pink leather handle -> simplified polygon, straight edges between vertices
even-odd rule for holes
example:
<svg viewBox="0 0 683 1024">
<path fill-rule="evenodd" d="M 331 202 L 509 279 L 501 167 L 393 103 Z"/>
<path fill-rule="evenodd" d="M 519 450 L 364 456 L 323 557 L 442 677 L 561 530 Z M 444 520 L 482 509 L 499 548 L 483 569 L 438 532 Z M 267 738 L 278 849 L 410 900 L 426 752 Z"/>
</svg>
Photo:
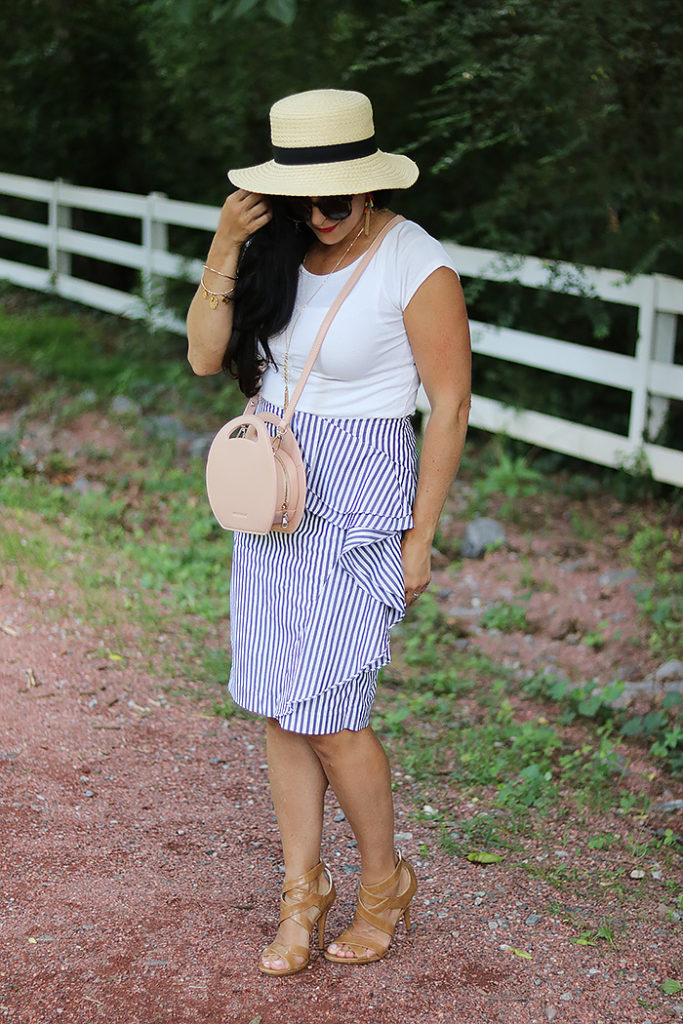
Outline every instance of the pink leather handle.
<svg viewBox="0 0 683 1024">
<path fill-rule="evenodd" d="M 280 421 L 278 431 L 284 434 L 288 428 L 297 403 L 317 358 L 329 328 L 340 307 L 356 284 L 386 235 L 395 225 L 404 219 L 401 215 L 396 215 L 384 226 L 360 260 L 353 274 L 342 288 L 325 316 L 293 393 Z"/>
</svg>

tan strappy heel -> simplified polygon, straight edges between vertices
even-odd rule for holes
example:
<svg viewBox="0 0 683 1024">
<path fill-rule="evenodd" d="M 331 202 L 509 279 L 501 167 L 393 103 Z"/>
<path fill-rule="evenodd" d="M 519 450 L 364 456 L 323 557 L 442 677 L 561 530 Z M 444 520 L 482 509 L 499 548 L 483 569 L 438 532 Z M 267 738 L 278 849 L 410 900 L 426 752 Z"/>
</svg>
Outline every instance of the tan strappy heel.
<svg viewBox="0 0 683 1024">
<path fill-rule="evenodd" d="M 321 860 L 313 869 L 295 879 L 285 883 L 281 896 L 280 923 L 290 918 L 307 930 L 310 936 L 317 922 L 319 949 L 324 949 L 324 936 L 327 914 L 336 897 L 336 891 L 328 868 Z M 275 939 L 261 954 L 258 967 L 264 974 L 275 976 L 287 976 L 297 973 L 308 964 L 310 956 L 310 946 L 293 945 L 289 946 Z M 311 887 L 324 872 L 330 885 L 326 892 L 311 891 Z M 265 956 L 272 956 L 284 960 L 287 966 L 279 969 L 269 967 L 262 961 Z M 308 913 L 312 907 L 316 909 L 315 916 Z M 299 956 L 303 958 L 303 962 L 298 961 Z"/>
<path fill-rule="evenodd" d="M 361 885 L 353 924 L 334 940 L 335 944 L 344 944 L 358 950 L 360 955 L 345 957 L 326 951 L 324 955 L 330 961 L 343 964 L 363 964 L 377 961 L 384 957 L 390 946 L 384 947 L 374 939 L 354 933 L 354 924 L 361 919 L 393 938 L 396 925 L 402 916 L 405 922 L 406 930 L 410 930 L 410 904 L 417 890 L 417 880 L 412 866 L 402 856 L 398 850 L 395 870 L 388 878 L 377 884 L 368 886 Z M 391 891 L 399 881 L 403 870 L 408 873 L 408 884 L 404 890 L 395 895 L 385 897 L 387 890 Z M 395 924 L 384 916 L 393 909 L 398 909 L 402 911 Z M 367 949 L 374 951 L 368 955 Z"/>
</svg>

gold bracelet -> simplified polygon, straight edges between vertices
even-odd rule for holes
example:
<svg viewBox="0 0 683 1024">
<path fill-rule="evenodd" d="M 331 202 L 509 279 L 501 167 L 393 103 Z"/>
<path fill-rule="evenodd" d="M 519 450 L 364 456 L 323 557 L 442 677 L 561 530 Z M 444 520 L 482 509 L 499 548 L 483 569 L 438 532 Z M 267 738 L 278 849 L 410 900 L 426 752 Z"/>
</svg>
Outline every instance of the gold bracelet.
<svg viewBox="0 0 683 1024">
<path fill-rule="evenodd" d="M 202 274 L 200 285 L 202 291 L 201 293 L 203 298 L 208 300 L 210 307 L 215 310 L 217 308 L 219 300 L 226 304 L 227 304 L 233 299 L 233 289 L 225 292 L 214 292 L 207 288 Z"/>
<path fill-rule="evenodd" d="M 204 264 L 203 269 L 214 273 L 224 278 L 230 280 L 235 281 L 238 279 L 233 276 L 225 274 L 217 269 L 213 268 L 206 264 Z"/>
</svg>

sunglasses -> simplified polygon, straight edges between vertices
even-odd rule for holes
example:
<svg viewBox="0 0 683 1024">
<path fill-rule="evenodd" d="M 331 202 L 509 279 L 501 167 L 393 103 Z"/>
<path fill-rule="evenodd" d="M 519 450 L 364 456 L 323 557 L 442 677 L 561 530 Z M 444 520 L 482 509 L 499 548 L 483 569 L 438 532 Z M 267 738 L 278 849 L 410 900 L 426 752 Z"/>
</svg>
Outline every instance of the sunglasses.
<svg viewBox="0 0 683 1024">
<path fill-rule="evenodd" d="M 353 196 L 335 196 L 333 197 L 321 197 L 315 200 L 304 197 L 293 197 L 288 200 L 291 216 L 296 220 L 306 222 L 310 221 L 315 206 L 326 219 L 338 222 L 345 220 L 351 215 Z"/>
</svg>

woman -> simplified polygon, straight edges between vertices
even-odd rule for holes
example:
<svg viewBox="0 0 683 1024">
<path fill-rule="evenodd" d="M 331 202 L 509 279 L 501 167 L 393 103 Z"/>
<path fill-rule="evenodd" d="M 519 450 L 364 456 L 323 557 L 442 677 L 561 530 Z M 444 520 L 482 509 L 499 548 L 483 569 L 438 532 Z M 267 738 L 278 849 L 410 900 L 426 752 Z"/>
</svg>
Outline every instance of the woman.
<svg viewBox="0 0 683 1024">
<path fill-rule="evenodd" d="M 334 884 L 320 854 L 325 791 L 330 784 L 357 839 L 361 860 L 361 885 L 354 922 L 325 951 L 327 959 L 347 964 L 367 963 L 384 957 L 401 915 L 409 927 L 409 906 L 417 886 L 412 866 L 393 849 L 394 822 L 389 763 L 369 723 L 378 669 L 389 660 L 389 629 L 430 584 L 430 550 L 437 522 L 462 454 L 469 406 L 469 339 L 465 307 L 458 277 L 441 245 L 415 224 L 401 220 L 391 228 L 332 324 L 291 423 L 306 464 L 307 494 L 304 519 L 294 534 L 235 534 L 231 590 L 232 663 L 229 692 L 246 709 L 265 715 L 270 785 L 283 846 L 285 877 L 277 939 L 260 954 L 259 969 L 272 976 L 294 974 L 308 963 L 310 935 L 316 922 L 322 950 L 327 913 L 335 898 Z M 280 412 L 295 385 L 323 317 L 359 259 L 392 215 L 384 206 L 386 191 L 413 185 L 419 170 L 409 158 L 377 150 L 370 101 L 360 93 L 317 89 L 283 99 L 271 108 L 272 162 L 228 172 L 237 190 L 225 200 L 199 288 L 188 313 L 189 361 L 198 375 L 230 370 L 247 396 L 259 392 L 260 409 Z M 415 440 L 410 423 L 420 380 L 432 406 L 417 476 Z"/>
</svg>

